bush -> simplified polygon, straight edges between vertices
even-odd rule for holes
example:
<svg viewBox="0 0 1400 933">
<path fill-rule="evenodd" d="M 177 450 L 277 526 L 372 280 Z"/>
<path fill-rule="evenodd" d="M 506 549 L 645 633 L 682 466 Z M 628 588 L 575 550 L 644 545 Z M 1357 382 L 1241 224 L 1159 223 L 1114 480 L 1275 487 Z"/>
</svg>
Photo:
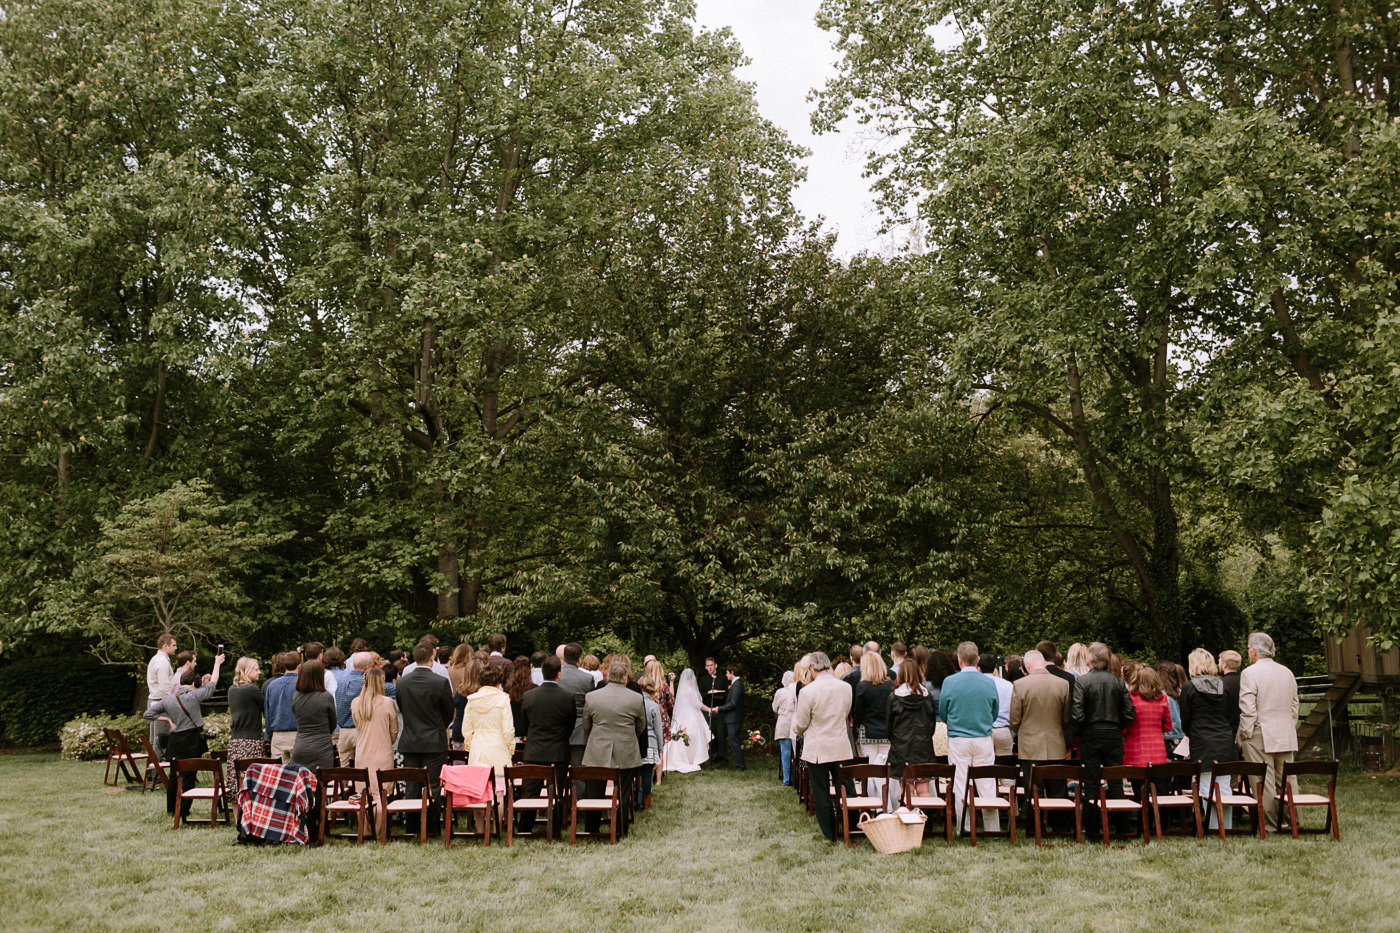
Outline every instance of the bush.
<svg viewBox="0 0 1400 933">
<path fill-rule="evenodd" d="M 226 712 L 204 713 L 205 732 L 213 734 L 208 740 L 210 751 L 226 751 L 229 743 L 231 727 L 231 716 Z"/>
<path fill-rule="evenodd" d="M 117 728 L 126 736 L 133 753 L 141 754 L 140 736 L 148 733 L 149 724 L 140 716 L 134 715 L 117 716 L 83 714 L 63 725 L 59 733 L 63 760 L 72 761 L 102 760 L 106 757 L 108 746 L 103 728 Z"/>
<path fill-rule="evenodd" d="M 56 658 L 31 658 L 0 667 L 0 681 L 6 688 L 0 692 L 0 740 L 9 745 L 36 746 L 56 742 L 66 722 L 82 716 L 107 713 L 123 716 L 131 713 L 136 680 L 131 670 L 104 665 L 91 655 L 79 655 Z M 101 739 L 100 726 L 96 736 Z"/>
</svg>

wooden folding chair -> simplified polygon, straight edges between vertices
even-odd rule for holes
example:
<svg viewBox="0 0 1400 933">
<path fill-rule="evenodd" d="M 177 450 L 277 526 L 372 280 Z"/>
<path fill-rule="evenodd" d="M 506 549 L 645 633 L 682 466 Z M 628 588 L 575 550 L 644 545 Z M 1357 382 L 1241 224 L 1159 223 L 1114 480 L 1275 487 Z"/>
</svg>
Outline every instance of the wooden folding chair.
<svg viewBox="0 0 1400 933">
<path fill-rule="evenodd" d="M 888 765 L 861 764 L 843 765 L 837 769 L 836 780 L 843 839 L 847 846 L 851 846 L 853 819 L 858 820 L 861 813 L 867 812 L 877 816 L 884 812 L 887 800 L 889 772 Z M 881 781 L 878 797 L 871 793 L 869 783 L 872 779 Z M 860 782 L 862 786 L 857 794 L 848 794 L 847 783 Z M 865 834 L 857 827 L 853 832 Z"/>
<path fill-rule="evenodd" d="M 466 749 L 453 749 L 448 752 L 448 758 L 446 764 L 451 765 L 467 765 L 469 762 L 470 751 Z"/>
<path fill-rule="evenodd" d="M 983 811 L 1006 811 L 1008 818 L 1008 829 L 994 833 L 984 830 L 985 835 L 1007 835 L 1010 842 L 1014 844 L 1016 837 L 1016 814 L 1018 807 L 1016 787 L 1020 774 L 1020 768 L 1004 765 L 970 766 L 966 772 L 964 817 L 967 822 L 970 841 L 973 846 L 977 846 L 977 815 Z M 976 780 L 994 780 L 995 792 L 991 797 L 979 796 L 976 792 Z M 1009 780 L 1011 784 L 1006 788 L 1007 796 L 1002 796 L 1003 789 L 1001 782 Z"/>
<path fill-rule="evenodd" d="M 473 804 L 461 803 L 454 803 L 454 794 L 444 788 L 443 794 L 445 810 L 443 832 L 445 849 L 453 846 L 453 839 L 481 839 L 484 846 L 488 846 L 499 828 L 498 823 L 496 787 L 493 768 L 492 774 L 486 785 L 486 791 L 489 796 L 487 801 Z M 459 832 L 455 831 L 456 816 L 460 814 L 479 814 L 484 816 L 484 829 L 479 832 L 474 829 L 470 829 Z M 460 765 L 445 765 L 444 769 L 452 767 L 464 767 Z"/>
<path fill-rule="evenodd" d="M 1025 771 L 1021 765 L 1021 760 L 1015 755 L 1007 755 L 1003 756 L 996 756 L 993 763 L 998 766 L 1010 767 L 1016 769 L 1017 777 L 1014 783 L 1018 812 L 1023 813 L 1029 805 L 1030 799 L 1030 792 L 1025 783 Z"/>
<path fill-rule="evenodd" d="M 1338 763 L 1335 759 L 1330 761 L 1286 762 L 1282 770 L 1278 801 L 1280 817 L 1286 813 L 1292 837 L 1297 840 L 1300 834 L 1332 834 L 1335 841 L 1340 841 L 1340 831 L 1336 803 L 1336 786 L 1338 771 Z M 1327 821 L 1321 829 L 1303 829 L 1298 820 L 1297 808 L 1307 806 L 1327 806 Z M 1329 781 L 1326 795 L 1295 791 L 1293 785 L 1297 776 L 1325 776 Z"/>
<path fill-rule="evenodd" d="M 248 768 L 253 765 L 269 764 L 282 765 L 281 758 L 244 758 L 234 760 L 233 767 L 234 779 L 233 783 L 234 795 L 233 815 L 235 827 L 241 829 L 241 810 L 238 801 L 238 792 L 243 789 L 245 774 Z"/>
<path fill-rule="evenodd" d="M 192 758 L 175 760 L 169 779 L 179 782 L 173 828 L 178 829 L 182 822 L 181 812 L 185 801 L 211 800 L 211 815 L 208 823 L 212 829 L 219 822 L 219 812 L 223 810 L 223 822 L 228 823 L 230 818 L 225 797 L 225 788 L 222 765 L 218 760 L 203 758 Z M 212 786 L 195 785 L 187 789 L 183 788 L 182 775 L 189 773 L 197 774 L 206 772 L 212 773 L 214 782 Z M 205 822 L 201 820 L 184 820 L 190 822 Z"/>
<path fill-rule="evenodd" d="M 368 792 L 369 777 L 368 768 L 321 768 L 316 771 L 320 789 L 318 841 L 323 844 L 328 839 L 350 839 L 349 833 L 339 834 L 333 833 L 336 822 L 343 817 L 348 824 L 353 814 L 356 823 L 355 844 L 362 844 L 366 834 L 375 835 L 373 805 L 373 795 Z"/>
<path fill-rule="evenodd" d="M 1056 764 L 1052 765 L 1036 764 L 1031 766 L 1029 780 L 1030 802 L 1034 826 L 1035 844 L 1042 846 L 1042 835 L 1052 835 L 1051 831 L 1043 829 L 1043 816 L 1045 812 L 1074 812 L 1074 834 L 1076 843 L 1083 843 L 1082 820 L 1083 816 L 1082 797 L 1082 766 L 1078 764 Z M 1041 789 L 1045 781 L 1056 781 L 1075 782 L 1073 797 L 1045 797 L 1041 795 Z"/>
<path fill-rule="evenodd" d="M 421 846 L 426 843 L 428 827 L 429 797 L 428 772 L 426 768 L 397 768 L 393 769 L 380 769 L 377 773 L 377 782 L 379 786 L 380 799 L 384 801 L 385 829 L 381 842 L 386 844 L 391 838 L 410 839 L 414 837 L 413 833 L 407 831 L 398 834 L 392 833 L 392 821 L 395 815 L 406 817 L 415 812 L 419 814 L 418 840 Z M 417 799 L 406 797 L 389 799 L 395 796 L 399 782 L 420 784 L 420 794 Z"/>
<path fill-rule="evenodd" d="M 559 800 L 555 766 L 548 764 L 522 764 L 510 766 L 505 769 L 506 788 L 506 843 L 509 848 L 515 835 L 516 810 L 545 811 L 545 838 L 552 842 L 556 810 Z M 518 796 L 525 783 L 534 780 L 542 781 L 541 789 L 544 796 L 527 798 Z M 535 831 L 528 835 L 537 839 L 539 834 Z"/>
<path fill-rule="evenodd" d="M 1200 763 L 1192 761 L 1153 764 L 1148 767 L 1148 783 L 1145 791 L 1149 796 L 1157 841 L 1163 840 L 1163 823 L 1161 813 L 1162 808 L 1188 809 L 1194 818 L 1195 835 L 1197 839 L 1203 838 L 1203 829 L 1199 790 Z M 1158 785 L 1169 782 L 1172 790 L 1166 793 L 1159 792 Z M 1179 792 L 1178 786 L 1185 784 L 1186 792 Z M 1181 835 L 1188 831 L 1182 830 Z"/>
<path fill-rule="evenodd" d="M 954 801 L 951 786 L 955 771 L 954 766 L 929 763 L 905 764 L 901 780 L 901 804 L 910 809 L 920 809 L 930 814 L 938 811 L 942 811 L 946 841 L 952 843 L 956 819 Z M 916 784 L 928 782 L 928 794 L 917 794 Z"/>
<path fill-rule="evenodd" d="M 1110 813 L 1137 813 L 1144 845 L 1150 844 L 1148 793 L 1145 789 L 1137 798 L 1111 798 L 1107 796 L 1109 786 L 1115 782 L 1120 784 L 1125 780 L 1137 782 L 1140 787 L 1147 779 L 1146 767 L 1121 766 L 1104 766 L 1101 771 L 1098 793 L 1098 801 L 1103 843 L 1106 847 L 1111 845 Z"/>
<path fill-rule="evenodd" d="M 574 785 L 577 791 L 571 796 L 570 845 L 576 844 L 579 811 L 607 813 L 609 821 L 609 842 L 615 845 L 622 816 L 622 803 L 620 799 L 621 771 L 616 768 L 581 766 L 570 766 L 569 779 Z M 603 782 L 605 787 L 604 796 L 595 798 L 585 797 L 583 787 L 585 781 Z M 601 839 L 601 831 L 596 835 Z"/>
<path fill-rule="evenodd" d="M 104 726 L 104 734 L 108 743 L 108 750 L 104 775 L 104 786 L 117 786 L 123 778 L 130 784 L 140 784 L 143 794 L 146 790 L 143 771 L 139 768 L 135 757 L 131 752 L 124 735 L 118 730 Z M 117 766 L 114 771 L 112 767 L 115 762 Z"/>
<path fill-rule="evenodd" d="M 139 737 L 148 758 L 143 780 L 143 788 L 148 785 L 154 786 L 154 781 L 158 780 L 163 790 L 168 788 L 169 777 L 166 768 L 171 767 L 171 762 L 161 760 L 146 735 L 142 733 Z M 125 737 L 120 740 L 125 743 Z"/>
<path fill-rule="evenodd" d="M 1253 809 L 1258 828 L 1259 839 L 1264 839 L 1266 835 L 1265 819 L 1263 809 L 1263 780 L 1267 769 L 1262 762 L 1231 762 L 1216 762 L 1212 767 L 1212 778 L 1209 804 L 1215 809 L 1219 835 L 1222 842 L 1226 841 L 1227 833 L 1240 834 L 1245 832 L 1243 828 L 1226 830 L 1224 824 L 1224 806 L 1240 807 L 1243 811 Z M 1253 793 L 1246 794 L 1234 789 L 1235 778 L 1245 778 Z M 1231 792 L 1225 793 L 1215 779 L 1222 776 L 1230 778 Z"/>
</svg>

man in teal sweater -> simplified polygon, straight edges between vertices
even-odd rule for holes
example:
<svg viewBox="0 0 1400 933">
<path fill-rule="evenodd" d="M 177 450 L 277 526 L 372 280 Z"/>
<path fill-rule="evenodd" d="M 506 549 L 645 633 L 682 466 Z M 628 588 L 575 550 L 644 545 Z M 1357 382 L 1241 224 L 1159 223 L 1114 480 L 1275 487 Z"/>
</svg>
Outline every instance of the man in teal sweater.
<svg viewBox="0 0 1400 933">
<path fill-rule="evenodd" d="M 959 673 L 946 678 L 942 687 L 939 706 L 939 718 L 947 724 L 949 763 L 955 766 L 953 789 L 960 834 L 964 829 L 965 793 L 968 767 L 995 764 L 995 755 L 992 732 L 999 705 L 997 690 L 991 679 L 981 674 L 978 668 L 979 652 L 975 643 L 965 642 L 958 646 Z M 976 781 L 976 795 L 990 797 L 996 794 L 996 782 L 989 778 Z M 988 832 L 1000 832 L 999 811 L 989 811 L 984 814 L 984 829 Z"/>
</svg>

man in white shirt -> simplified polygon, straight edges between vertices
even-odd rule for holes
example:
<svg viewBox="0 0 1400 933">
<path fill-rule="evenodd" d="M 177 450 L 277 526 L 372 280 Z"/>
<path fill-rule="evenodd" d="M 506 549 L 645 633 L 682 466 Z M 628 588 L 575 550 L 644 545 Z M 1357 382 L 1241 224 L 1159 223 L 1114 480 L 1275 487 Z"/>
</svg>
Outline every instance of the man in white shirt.
<svg viewBox="0 0 1400 933">
<path fill-rule="evenodd" d="M 1010 756 L 1014 753 L 1012 732 L 1009 726 L 1009 720 L 1013 689 L 1013 684 L 996 674 L 996 660 L 993 655 L 984 653 L 979 656 L 978 667 L 979 671 L 991 679 L 996 687 L 998 698 L 998 710 L 993 723 L 992 736 L 995 756 Z"/>
<path fill-rule="evenodd" d="M 426 636 L 420 640 L 419 645 L 427 645 L 432 651 L 430 666 L 431 672 L 445 678 L 450 680 L 447 667 L 436 659 L 437 639 L 431 636 Z M 421 666 L 416 660 L 406 666 L 400 674 L 400 678 L 407 675 Z M 414 657 L 417 653 L 415 646 Z"/>
<path fill-rule="evenodd" d="M 544 681 L 542 666 L 548 655 L 542 651 L 535 651 L 531 657 L 531 677 L 532 683 L 536 686 L 540 686 Z"/>
<path fill-rule="evenodd" d="M 157 650 L 148 663 L 146 677 L 148 692 L 148 710 L 159 704 L 171 691 L 175 680 L 171 657 L 177 650 L 177 641 L 173 634 L 166 633 L 157 638 Z M 153 721 L 150 727 L 150 741 L 160 757 L 164 759 L 166 739 L 170 730 L 169 721 Z"/>
</svg>

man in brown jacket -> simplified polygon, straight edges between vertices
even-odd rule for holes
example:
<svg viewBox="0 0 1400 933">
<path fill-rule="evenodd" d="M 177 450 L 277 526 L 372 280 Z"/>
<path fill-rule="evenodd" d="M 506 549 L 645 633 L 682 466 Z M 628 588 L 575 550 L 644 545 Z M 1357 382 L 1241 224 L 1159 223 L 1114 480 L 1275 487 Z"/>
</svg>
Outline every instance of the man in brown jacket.
<svg viewBox="0 0 1400 933">
<path fill-rule="evenodd" d="M 1298 747 L 1297 736 L 1299 701 L 1296 679 L 1290 670 L 1273 660 L 1274 644 L 1270 635 L 1254 632 L 1248 639 L 1249 666 L 1240 674 L 1239 721 L 1238 742 L 1247 762 L 1264 762 L 1267 768 L 1263 783 L 1263 809 L 1269 831 L 1277 831 L 1279 826 L 1278 798 L 1279 782 L 1284 764 L 1293 760 Z"/>
<path fill-rule="evenodd" d="M 1030 650 L 1023 658 L 1028 674 L 1014 682 L 1010 707 L 1009 727 L 1017 735 L 1017 746 L 1025 781 L 1029 787 L 1031 765 L 1063 763 L 1068 755 L 1064 730 L 1070 719 L 1072 684 L 1047 670 L 1047 660 L 1039 650 Z M 1042 793 L 1048 796 L 1062 796 L 1066 793 L 1064 781 L 1042 783 Z"/>
</svg>

